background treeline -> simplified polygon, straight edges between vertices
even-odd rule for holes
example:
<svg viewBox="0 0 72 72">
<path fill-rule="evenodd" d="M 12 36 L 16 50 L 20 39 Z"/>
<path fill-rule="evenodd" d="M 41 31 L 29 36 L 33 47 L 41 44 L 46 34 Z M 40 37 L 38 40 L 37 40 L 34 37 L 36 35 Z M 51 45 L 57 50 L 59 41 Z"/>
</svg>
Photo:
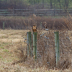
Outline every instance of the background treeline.
<svg viewBox="0 0 72 72">
<path fill-rule="evenodd" d="M 71 9 L 72 7 L 72 0 L 0 0 L 0 9 L 10 9 L 8 8 L 13 9 L 13 8 L 16 9 L 21 9 L 34 8 L 38 9 L 41 8 L 54 9 L 54 8 L 57 9 Z"/>
</svg>

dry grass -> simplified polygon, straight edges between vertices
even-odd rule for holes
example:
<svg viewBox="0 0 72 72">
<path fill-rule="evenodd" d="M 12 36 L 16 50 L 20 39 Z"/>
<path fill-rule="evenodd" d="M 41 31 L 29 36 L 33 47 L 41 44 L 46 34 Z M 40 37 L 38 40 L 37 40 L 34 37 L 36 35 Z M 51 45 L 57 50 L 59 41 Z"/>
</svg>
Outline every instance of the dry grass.
<svg viewBox="0 0 72 72">
<path fill-rule="evenodd" d="M 27 58 L 26 51 L 26 43 L 23 42 L 25 41 L 11 42 L 2 42 L 1 40 L 0 45 L 1 43 L 0 52 L 0 64 L 1 62 L 0 68 L 1 72 L 7 72 L 5 71 L 12 72 L 26 72 L 24 71 L 29 72 L 42 72 L 40 71 L 45 72 L 71 72 L 71 67 L 72 69 L 71 65 L 72 55 L 71 51 L 72 52 L 71 40 L 70 40 L 66 37 L 71 37 L 71 33 L 72 33 L 71 31 L 60 31 L 60 47 L 61 55 L 60 59 L 61 58 L 57 69 L 55 66 L 55 51 L 54 47 L 55 49 L 54 44 L 54 31 L 52 30 L 47 31 L 49 32 L 42 30 L 44 31 L 38 31 L 38 58 L 36 62 L 33 58 Z M 8 38 L 10 39 L 11 38 L 12 40 L 12 35 L 15 40 L 16 36 L 15 38 L 16 35 L 22 35 L 20 36 L 16 37 L 20 39 L 21 36 L 21 38 L 26 37 L 26 32 L 28 31 L 20 30 L 21 31 L 17 30 L 1 30 L 1 34 L 8 34 Z M 44 38 L 46 36 L 50 38 L 48 40 Z M 45 33 L 42 37 L 39 36 L 42 34 Z M 47 43 L 48 41 L 48 45 L 47 47 Z"/>
<path fill-rule="evenodd" d="M 36 62 L 33 58 L 27 57 L 26 52 L 26 48 L 27 44 L 25 43 L 24 42 L 24 38 L 26 38 L 26 33 L 30 30 L 0 30 L 0 72 L 42 72 L 40 71 L 45 72 L 71 72 L 72 70 L 72 65 L 71 67 L 72 63 L 72 31 L 68 31 L 71 30 L 71 17 L 67 19 L 68 18 L 63 18 L 57 19 L 49 18 L 33 17 L 32 17 L 28 19 L 20 18 L 22 19 L 18 18 L 20 19 L 16 18 L 14 20 L 12 16 L 12 18 L 7 18 L 7 19 L 3 17 L 4 18 L 0 18 L 1 20 L 0 19 L 1 24 L 0 22 L 0 26 L 2 29 L 2 22 L 5 21 L 6 21 L 6 23 L 5 27 L 7 28 L 11 27 L 9 28 L 16 29 L 21 29 L 25 28 L 28 29 L 27 24 L 31 30 L 30 26 L 31 27 L 34 24 L 38 26 L 36 27 L 41 27 L 40 23 L 42 22 L 42 26 L 44 29 L 45 23 L 47 23 L 47 27 L 50 29 L 54 29 L 52 30 L 46 31 L 42 30 L 38 30 L 38 42 L 37 47 L 38 45 L 37 49 L 38 48 L 37 60 Z M 60 40 L 60 53 L 61 51 L 60 56 L 61 54 L 60 59 L 60 60 L 58 64 L 58 66 L 56 69 L 55 60 L 55 51 L 54 34 L 54 30 L 59 30 L 60 34 L 59 32 Z M 42 37 L 40 35 L 42 34 L 45 33 Z M 46 37 L 49 37 L 49 39 L 44 38 Z M 13 23 L 14 22 L 16 23 Z"/>
</svg>

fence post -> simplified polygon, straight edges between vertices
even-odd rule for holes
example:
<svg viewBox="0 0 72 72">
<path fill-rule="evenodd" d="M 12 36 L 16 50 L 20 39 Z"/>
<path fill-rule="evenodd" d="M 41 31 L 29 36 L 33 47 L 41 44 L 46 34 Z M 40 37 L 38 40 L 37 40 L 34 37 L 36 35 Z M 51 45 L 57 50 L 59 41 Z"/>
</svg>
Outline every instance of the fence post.
<svg viewBox="0 0 72 72">
<path fill-rule="evenodd" d="M 58 32 L 54 32 L 55 36 L 55 46 L 56 58 L 56 68 L 59 60 L 60 55 L 59 44 L 59 32 L 57 31 Z"/>
<path fill-rule="evenodd" d="M 5 28 L 5 22 L 3 22 L 3 31 Z"/>
<path fill-rule="evenodd" d="M 37 58 L 37 32 L 33 32 L 33 55 L 36 60 Z"/>
<path fill-rule="evenodd" d="M 15 13 L 14 11 L 14 7 L 13 9 L 13 17 Z"/>
<path fill-rule="evenodd" d="M 32 41 L 31 36 L 31 32 L 27 32 L 27 56 L 32 56 Z"/>
<path fill-rule="evenodd" d="M 40 28 L 42 29 L 42 21 L 40 24 Z"/>
</svg>

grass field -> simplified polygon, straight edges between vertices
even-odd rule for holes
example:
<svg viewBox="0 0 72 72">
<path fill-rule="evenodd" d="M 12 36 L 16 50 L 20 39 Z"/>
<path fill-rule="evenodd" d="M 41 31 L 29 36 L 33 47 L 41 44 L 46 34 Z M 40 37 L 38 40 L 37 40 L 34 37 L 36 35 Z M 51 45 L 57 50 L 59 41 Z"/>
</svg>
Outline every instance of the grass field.
<svg viewBox="0 0 72 72">
<path fill-rule="evenodd" d="M 28 66 L 26 66 L 24 62 L 21 62 L 13 65 L 12 63 L 20 60 L 19 56 L 20 52 L 18 49 L 20 46 L 21 48 L 24 47 L 26 48 L 26 45 L 28 44 L 24 43 L 24 38 L 26 38 L 26 33 L 30 30 L 0 30 L 0 72 L 72 72 L 72 68 L 70 68 L 63 70 L 59 70 L 55 68 L 56 69 L 49 69 L 44 66 L 40 67 L 41 68 L 37 68 L 33 67 L 35 68 Z M 71 43 L 72 41 L 72 34 L 71 36 L 72 32 L 72 31 L 68 31 Z"/>
</svg>

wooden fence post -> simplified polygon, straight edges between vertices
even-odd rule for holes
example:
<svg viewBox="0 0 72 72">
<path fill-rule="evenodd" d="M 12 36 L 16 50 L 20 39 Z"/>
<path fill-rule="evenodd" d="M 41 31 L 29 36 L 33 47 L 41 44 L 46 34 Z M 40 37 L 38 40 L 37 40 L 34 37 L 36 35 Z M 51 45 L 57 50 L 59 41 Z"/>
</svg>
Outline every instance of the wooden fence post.
<svg viewBox="0 0 72 72">
<path fill-rule="evenodd" d="M 37 58 L 37 32 L 33 32 L 33 55 L 36 60 Z"/>
<path fill-rule="evenodd" d="M 13 17 L 15 13 L 14 8 L 13 7 Z"/>
<path fill-rule="evenodd" d="M 40 28 L 42 29 L 42 21 L 40 24 Z"/>
<path fill-rule="evenodd" d="M 31 32 L 27 32 L 27 56 L 32 56 L 32 41 L 31 36 Z"/>
<path fill-rule="evenodd" d="M 5 28 L 5 22 L 3 22 L 3 31 Z"/>
<path fill-rule="evenodd" d="M 60 55 L 59 44 L 59 32 L 57 31 L 58 32 L 54 32 L 55 36 L 55 46 L 56 58 L 56 67 L 57 67 Z"/>
</svg>

